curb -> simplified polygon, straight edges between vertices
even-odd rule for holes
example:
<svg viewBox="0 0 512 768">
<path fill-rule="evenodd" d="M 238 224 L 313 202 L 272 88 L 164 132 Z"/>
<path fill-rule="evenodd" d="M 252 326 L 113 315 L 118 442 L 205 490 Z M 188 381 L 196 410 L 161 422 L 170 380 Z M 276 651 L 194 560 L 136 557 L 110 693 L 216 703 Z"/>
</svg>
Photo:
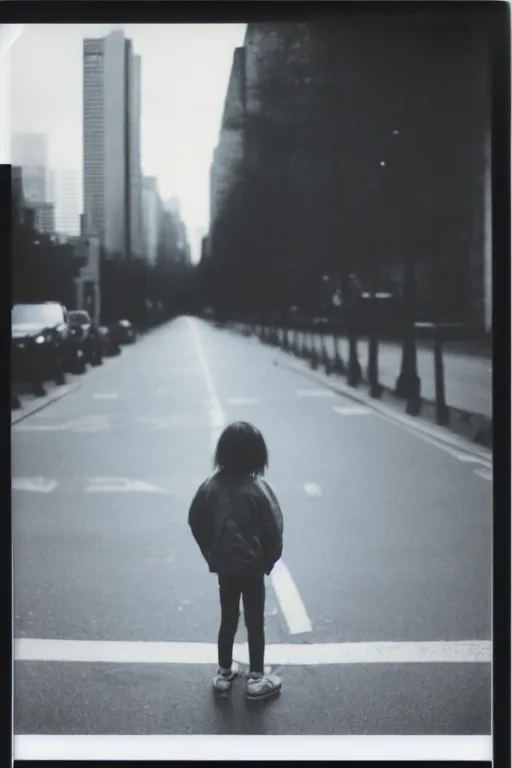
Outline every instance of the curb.
<svg viewBox="0 0 512 768">
<path fill-rule="evenodd" d="M 397 413 L 395 409 L 377 402 L 373 399 L 358 392 L 341 382 L 335 382 L 301 367 L 288 359 L 280 360 L 276 358 L 274 363 L 294 372 L 354 401 L 370 408 L 384 417 L 410 429 L 421 433 L 425 436 L 455 450 L 462 450 L 486 461 L 492 462 L 492 451 L 483 447 L 478 447 L 473 443 L 461 437 L 454 436 L 435 425 L 427 425 L 416 418 Z M 285 355 L 279 350 L 278 355 Z"/>
<path fill-rule="evenodd" d="M 19 413 L 11 414 L 11 426 L 21 421 L 31 415 L 43 409 L 49 405 L 83 386 L 81 381 L 59 387 L 58 387 L 51 393 L 34 404 L 27 406 Z"/>
</svg>

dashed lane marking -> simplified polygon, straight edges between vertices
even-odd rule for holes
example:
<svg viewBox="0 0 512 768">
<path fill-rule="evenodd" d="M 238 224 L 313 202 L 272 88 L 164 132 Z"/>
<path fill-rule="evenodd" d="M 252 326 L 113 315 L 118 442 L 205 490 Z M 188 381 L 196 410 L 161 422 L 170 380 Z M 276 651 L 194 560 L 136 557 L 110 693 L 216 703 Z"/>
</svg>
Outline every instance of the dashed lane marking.
<svg viewBox="0 0 512 768">
<path fill-rule="evenodd" d="M 317 389 L 315 390 L 297 390 L 296 394 L 299 396 L 310 397 L 326 397 L 331 398 L 336 396 L 331 390 L 323 389 Z"/>
<path fill-rule="evenodd" d="M 126 492 L 168 494 L 172 493 L 167 489 L 155 486 L 145 481 L 119 477 L 92 477 L 85 489 L 85 493 L 100 493 L 109 492 L 113 493 Z"/>
<path fill-rule="evenodd" d="M 487 480 L 492 482 L 493 478 L 493 473 L 492 469 L 484 468 L 474 469 L 474 473 L 480 477 Z"/>
<path fill-rule="evenodd" d="M 348 416 L 361 415 L 369 415 L 373 414 L 372 409 L 362 406 L 351 405 L 349 406 L 334 406 L 333 410 L 340 415 Z"/>
<path fill-rule="evenodd" d="M 41 476 L 36 477 L 13 477 L 11 481 L 11 488 L 15 491 L 33 492 L 44 493 L 50 493 L 54 491 L 59 483 L 53 479 L 45 478 Z"/>
<path fill-rule="evenodd" d="M 120 395 L 116 392 L 111 392 L 113 393 L 95 393 L 93 396 L 94 399 L 99 400 L 111 400 L 118 399 Z"/>
<path fill-rule="evenodd" d="M 329 665 L 352 664 L 459 663 L 490 663 L 492 659 L 492 641 L 472 641 L 388 642 L 335 643 L 315 644 L 268 644 L 264 652 L 268 665 Z M 14 661 L 98 663 L 198 664 L 217 664 L 217 643 L 182 642 L 102 641 L 19 638 L 14 641 Z M 234 657 L 242 664 L 248 663 L 248 644 L 235 644 Z"/>
<path fill-rule="evenodd" d="M 310 496 L 315 496 L 317 497 L 322 496 L 322 491 L 319 485 L 315 483 L 305 483 L 303 487 L 306 494 Z"/>
<path fill-rule="evenodd" d="M 260 404 L 262 399 L 258 398 L 254 398 L 234 397 L 226 398 L 226 402 L 233 405 L 243 405 Z"/>
<path fill-rule="evenodd" d="M 290 634 L 300 634 L 312 631 L 311 623 L 305 607 L 299 592 L 288 569 L 281 559 L 276 564 L 271 574 L 272 585 L 281 610 L 287 623 Z"/>
</svg>

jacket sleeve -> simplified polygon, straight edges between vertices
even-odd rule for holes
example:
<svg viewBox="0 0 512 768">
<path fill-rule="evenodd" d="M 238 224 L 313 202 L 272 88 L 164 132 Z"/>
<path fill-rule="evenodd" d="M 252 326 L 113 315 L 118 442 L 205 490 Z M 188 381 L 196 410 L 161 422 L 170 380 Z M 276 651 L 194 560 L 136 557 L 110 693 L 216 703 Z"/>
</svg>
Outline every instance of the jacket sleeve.
<svg viewBox="0 0 512 768">
<path fill-rule="evenodd" d="M 200 486 L 193 499 L 189 510 L 188 521 L 192 533 L 198 545 L 205 560 L 208 561 L 208 557 L 213 543 L 213 533 L 212 520 L 206 498 L 205 487 L 204 484 Z"/>
<path fill-rule="evenodd" d="M 267 568 L 267 575 L 271 572 L 275 564 L 280 558 L 282 554 L 283 544 L 283 516 L 276 496 L 269 484 L 262 480 L 264 495 L 262 499 L 261 514 L 260 518 L 261 526 L 261 542 L 263 551 L 263 555 Z"/>
</svg>

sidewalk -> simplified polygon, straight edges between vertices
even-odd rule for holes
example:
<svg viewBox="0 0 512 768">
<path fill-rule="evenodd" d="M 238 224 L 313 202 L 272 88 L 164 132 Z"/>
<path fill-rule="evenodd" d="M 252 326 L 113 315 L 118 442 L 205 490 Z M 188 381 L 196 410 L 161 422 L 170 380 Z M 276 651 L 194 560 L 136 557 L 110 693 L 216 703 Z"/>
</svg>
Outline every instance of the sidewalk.
<svg viewBox="0 0 512 768">
<path fill-rule="evenodd" d="M 451 351 L 449 346 L 443 353 L 445 376 L 445 393 L 447 405 L 459 409 L 492 418 L 492 361 L 487 357 Z M 387 342 L 379 342 L 379 379 L 381 384 L 388 389 L 394 389 L 401 365 L 402 350 L 400 344 Z M 418 373 L 421 380 L 421 396 L 429 401 L 435 401 L 434 361 L 432 348 L 425 341 L 417 349 Z M 358 344 L 359 360 L 365 377 L 368 363 L 368 341 L 360 340 Z M 348 342 L 345 338 L 339 341 L 340 353 L 344 361 L 348 361 Z M 334 356 L 334 342 L 332 336 L 325 336 L 326 348 L 330 356 Z M 320 348 L 320 333 L 314 337 L 319 350 Z"/>
</svg>

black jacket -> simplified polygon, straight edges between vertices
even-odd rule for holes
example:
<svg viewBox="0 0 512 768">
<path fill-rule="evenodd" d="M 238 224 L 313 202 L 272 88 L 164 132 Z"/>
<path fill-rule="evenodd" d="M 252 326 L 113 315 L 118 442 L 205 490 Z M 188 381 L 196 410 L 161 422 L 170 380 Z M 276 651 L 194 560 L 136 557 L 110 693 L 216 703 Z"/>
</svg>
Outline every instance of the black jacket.
<svg viewBox="0 0 512 768">
<path fill-rule="evenodd" d="M 269 574 L 282 553 L 283 518 L 276 496 L 268 483 L 261 479 L 250 476 L 232 476 L 219 471 L 200 486 L 192 502 L 189 513 L 189 526 L 212 573 L 234 573 L 259 572 Z"/>
</svg>

